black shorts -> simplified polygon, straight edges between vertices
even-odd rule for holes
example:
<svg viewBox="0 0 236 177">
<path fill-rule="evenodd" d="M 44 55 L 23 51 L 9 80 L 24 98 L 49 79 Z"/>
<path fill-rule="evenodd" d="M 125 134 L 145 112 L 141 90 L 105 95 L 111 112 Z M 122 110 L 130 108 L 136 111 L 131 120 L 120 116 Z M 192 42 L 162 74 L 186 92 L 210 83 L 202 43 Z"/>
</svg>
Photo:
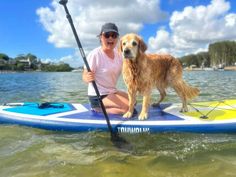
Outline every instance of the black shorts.
<svg viewBox="0 0 236 177">
<path fill-rule="evenodd" d="M 97 96 L 88 96 L 91 108 L 100 108 L 101 107 L 100 105 L 99 98 L 98 100 Z M 108 95 L 101 95 L 102 96 L 100 96 L 102 100 L 104 98 Z"/>
</svg>

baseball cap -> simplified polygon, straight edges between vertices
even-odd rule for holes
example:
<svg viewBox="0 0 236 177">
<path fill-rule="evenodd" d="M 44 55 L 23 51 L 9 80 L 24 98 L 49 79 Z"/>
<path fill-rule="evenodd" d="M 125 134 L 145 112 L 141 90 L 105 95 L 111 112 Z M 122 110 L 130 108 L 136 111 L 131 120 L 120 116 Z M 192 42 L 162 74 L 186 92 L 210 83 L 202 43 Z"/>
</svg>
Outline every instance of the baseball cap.
<svg viewBox="0 0 236 177">
<path fill-rule="evenodd" d="M 101 29 L 101 33 L 99 34 L 110 32 L 114 32 L 118 34 L 119 36 L 118 27 L 113 23 L 105 23 L 102 27 Z"/>
</svg>

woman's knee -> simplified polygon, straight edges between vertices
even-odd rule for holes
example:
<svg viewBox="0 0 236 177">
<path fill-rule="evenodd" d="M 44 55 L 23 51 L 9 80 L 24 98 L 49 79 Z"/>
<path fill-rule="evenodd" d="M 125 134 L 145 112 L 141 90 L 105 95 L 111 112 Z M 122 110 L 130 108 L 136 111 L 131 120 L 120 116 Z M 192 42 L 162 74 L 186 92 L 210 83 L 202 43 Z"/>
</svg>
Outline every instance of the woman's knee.
<svg viewBox="0 0 236 177">
<path fill-rule="evenodd" d="M 104 97 L 104 101 L 107 106 L 116 107 L 122 109 L 127 109 L 128 105 L 128 99 L 115 94 L 113 95 L 108 95 L 105 99 Z"/>
</svg>

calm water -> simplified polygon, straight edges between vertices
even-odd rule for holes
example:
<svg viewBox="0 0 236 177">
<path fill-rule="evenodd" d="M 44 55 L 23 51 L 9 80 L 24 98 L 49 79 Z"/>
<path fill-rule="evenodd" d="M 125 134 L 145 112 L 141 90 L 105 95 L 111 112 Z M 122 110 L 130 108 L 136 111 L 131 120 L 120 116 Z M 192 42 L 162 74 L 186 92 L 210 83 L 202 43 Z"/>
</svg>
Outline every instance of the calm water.
<svg viewBox="0 0 236 177">
<path fill-rule="evenodd" d="M 151 135 L 122 135 L 132 144 L 133 149 L 126 151 L 122 151 L 113 146 L 109 139 L 109 134 L 100 132 L 78 133 L 72 133 L 54 132 L 24 127 L 16 126 L 0 125 L 0 177 L 99 177 L 134 177 L 208 177 L 212 176 L 217 177 L 236 177 L 236 134 L 198 134 L 176 133 L 166 133 Z M 19 73 L 15 74 L 10 73 L 6 74 L 0 74 L 0 104 L 8 102 L 43 101 L 87 102 L 86 93 L 86 85 L 82 82 L 80 73 Z M 201 89 L 201 94 L 195 101 L 202 101 L 226 99 L 236 99 L 236 72 L 220 72 L 185 72 L 184 75 L 185 80 L 192 85 L 197 86 Z M 165 102 L 180 102 L 177 96 L 170 88 Z M 120 89 L 126 89 L 121 79 L 119 84 Z M 153 97 L 158 97 L 157 92 L 153 92 Z"/>
</svg>

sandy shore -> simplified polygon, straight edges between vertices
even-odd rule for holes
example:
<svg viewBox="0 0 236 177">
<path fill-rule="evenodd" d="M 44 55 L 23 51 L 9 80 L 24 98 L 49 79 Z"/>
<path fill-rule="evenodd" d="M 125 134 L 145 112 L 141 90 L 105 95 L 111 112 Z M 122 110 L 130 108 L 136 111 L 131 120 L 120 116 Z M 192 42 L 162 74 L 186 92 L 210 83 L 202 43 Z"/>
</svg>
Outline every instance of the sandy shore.
<svg viewBox="0 0 236 177">
<path fill-rule="evenodd" d="M 236 66 L 227 66 L 229 67 L 225 67 L 224 70 L 231 71 L 236 71 Z"/>
</svg>

